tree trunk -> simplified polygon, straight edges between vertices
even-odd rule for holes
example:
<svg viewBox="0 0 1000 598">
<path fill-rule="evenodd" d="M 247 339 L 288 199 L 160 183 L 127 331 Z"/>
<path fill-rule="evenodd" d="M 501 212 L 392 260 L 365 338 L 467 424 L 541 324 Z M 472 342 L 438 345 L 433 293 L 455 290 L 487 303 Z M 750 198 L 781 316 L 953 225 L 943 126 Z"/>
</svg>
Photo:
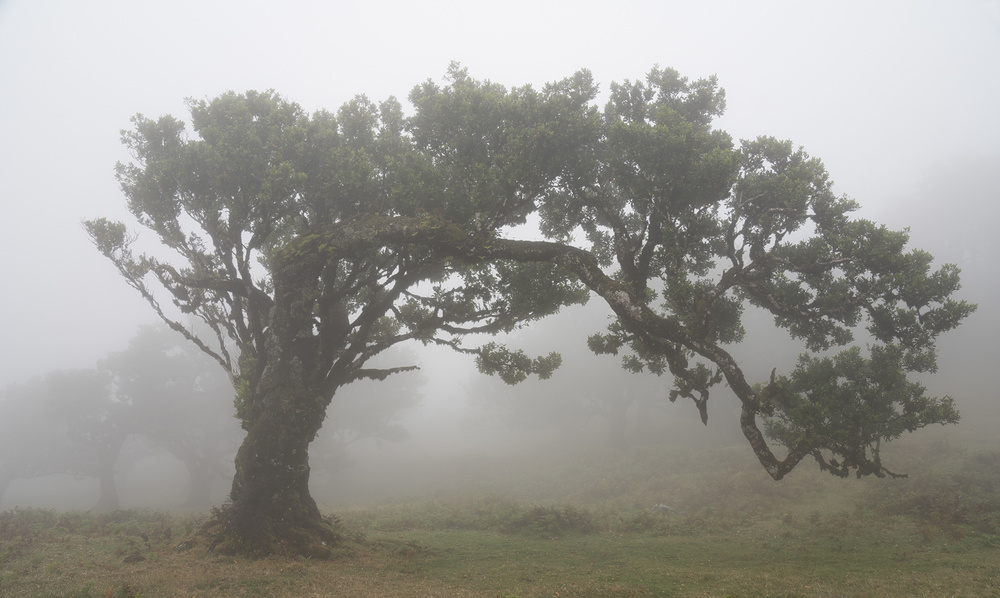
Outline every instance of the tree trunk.
<svg viewBox="0 0 1000 598">
<path fill-rule="evenodd" d="M 190 486 L 189 493 L 184 505 L 188 507 L 206 507 L 211 505 L 211 484 L 215 476 L 210 465 L 203 457 L 192 450 L 177 450 L 174 454 L 183 462 L 189 474 Z"/>
<path fill-rule="evenodd" d="M 121 505 L 114 478 L 114 465 L 112 464 L 110 469 L 101 464 L 99 474 L 100 490 L 100 494 L 97 502 L 93 508 L 94 511 L 102 512 L 115 510 Z"/>
<path fill-rule="evenodd" d="M 115 472 L 117 461 L 126 438 L 126 433 L 116 433 L 104 444 L 100 444 L 97 448 L 98 455 L 97 470 L 97 475 L 100 485 L 100 494 L 98 500 L 92 510 L 101 512 L 114 510 L 121 506 L 115 478 Z"/>
<path fill-rule="evenodd" d="M 274 303 L 263 344 L 243 347 L 246 352 L 241 358 L 241 386 L 237 392 L 237 413 L 247 434 L 236 456 L 236 470 L 228 503 L 216 512 L 208 531 L 213 537 L 210 548 L 219 552 L 257 557 L 276 553 L 326 559 L 340 538 L 333 520 L 323 518 L 309 491 L 308 447 L 321 427 L 335 387 L 326 381 L 340 348 L 344 348 L 349 327 L 343 308 L 344 330 L 331 331 L 321 326 L 319 333 L 314 332 L 320 274 L 326 261 L 292 251 L 277 256 L 274 271 Z"/>
<path fill-rule="evenodd" d="M 331 548 L 339 539 L 334 522 L 323 518 L 309 491 L 308 447 L 323 422 L 326 403 L 318 393 L 303 385 L 293 368 L 280 368 L 281 372 L 263 395 L 253 400 L 252 415 L 246 420 L 248 432 L 236 456 L 236 471 L 229 500 L 216 514 L 212 549 L 223 553 L 256 556 L 278 553 L 318 558 L 328 558 Z"/>
</svg>

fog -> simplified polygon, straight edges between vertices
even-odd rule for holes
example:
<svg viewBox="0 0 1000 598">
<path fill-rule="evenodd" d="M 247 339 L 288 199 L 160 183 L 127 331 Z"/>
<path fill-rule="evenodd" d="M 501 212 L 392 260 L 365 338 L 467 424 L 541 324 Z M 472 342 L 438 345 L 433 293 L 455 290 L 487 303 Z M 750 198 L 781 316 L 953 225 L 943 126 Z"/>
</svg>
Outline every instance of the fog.
<svg viewBox="0 0 1000 598">
<path fill-rule="evenodd" d="M 176 427 L 135 424 L 137 415 L 98 415 L 129 400 L 83 409 L 92 429 L 53 405 L 38 389 L 50 372 L 85 372 L 125 349 L 154 314 L 91 245 L 79 222 L 101 216 L 131 222 L 113 174 L 115 162 L 130 160 L 118 137 L 133 114 L 187 116 L 183 98 L 209 99 L 228 90 L 273 89 L 309 110 L 335 109 L 355 95 L 405 98 L 411 87 L 429 78 L 440 81 L 450 61 L 457 60 L 476 78 L 537 86 L 587 67 L 605 91 L 610 81 L 641 78 L 655 63 L 694 78 L 716 74 L 727 93 L 727 114 L 716 124 L 738 139 L 766 135 L 790 139 L 824 161 L 838 191 L 860 201 L 862 216 L 911 231 L 912 243 L 963 269 L 962 297 L 980 305 L 964 325 L 940 340 L 940 371 L 924 380 L 933 393 L 953 395 L 965 419 L 945 432 L 957 442 L 988 443 L 1000 418 L 994 370 L 1000 333 L 997 235 L 1000 114 L 1000 1 L 866 3 L 736 2 L 505 3 L 478 6 L 467 3 L 169 2 L 0 0 L 0 389 L 0 463 L 46 445 L 54 461 L 38 459 L 6 488 L 0 507 L 91 508 L 103 497 L 96 457 L 72 462 L 70 441 L 94 447 L 114 433 L 122 436 L 113 474 L 121 507 L 206 508 L 191 498 L 192 471 L 178 455 L 193 445 L 211 478 L 208 502 L 219 505 L 225 497 L 241 432 L 232 414 L 232 396 L 207 380 L 171 411 Z M 440 492 L 430 471 L 468 467 L 470 480 L 489 479 L 475 460 L 563 451 L 624 450 L 614 428 L 624 426 L 624 444 L 669 443 L 687 447 L 740 446 L 735 399 L 724 388 L 713 393 L 707 427 L 689 402 L 669 403 L 667 380 L 622 372 L 615 357 L 589 354 L 585 337 L 602 329 L 608 314 L 599 300 L 511 334 L 509 342 L 530 352 L 561 351 L 565 363 L 552 379 L 510 388 L 477 374 L 471 358 L 415 345 L 396 358 L 418 362 L 422 370 L 380 383 L 360 384 L 338 396 L 313 452 L 313 483 L 319 502 L 334 505 Z M 749 315 L 747 341 L 732 349 L 750 373 L 762 380 L 773 367 L 788 367 L 801 349 L 764 317 Z M 129 419 L 131 427 L 101 428 L 115 417 Z M 199 435 L 191 419 L 219 426 Z"/>
</svg>

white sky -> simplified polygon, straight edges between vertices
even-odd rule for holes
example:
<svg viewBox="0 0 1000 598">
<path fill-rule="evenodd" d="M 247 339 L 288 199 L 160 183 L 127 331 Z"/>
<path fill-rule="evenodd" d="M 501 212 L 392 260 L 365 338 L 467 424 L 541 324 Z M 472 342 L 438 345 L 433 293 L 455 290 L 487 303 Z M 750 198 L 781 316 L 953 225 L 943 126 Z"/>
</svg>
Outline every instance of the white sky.
<svg viewBox="0 0 1000 598">
<path fill-rule="evenodd" d="M 333 109 L 360 92 L 377 101 L 393 94 L 403 100 L 414 85 L 429 78 L 440 80 L 451 60 L 460 61 L 476 77 L 509 85 L 542 84 L 588 67 L 600 83 L 640 77 L 656 63 L 693 78 L 716 74 L 727 91 L 728 113 L 719 124 L 739 139 L 764 134 L 791 139 L 825 161 L 840 192 L 854 196 L 874 213 L 891 215 L 892 225 L 908 224 L 905 200 L 916 193 L 928 174 L 969 159 L 999 166 L 995 144 L 1000 128 L 1000 4 L 997 0 L 818 2 L 798 1 L 520 2 L 321 2 L 78 0 L 0 0 L 0 386 L 54 369 L 90 366 L 110 350 L 123 347 L 139 322 L 152 320 L 152 313 L 91 246 L 79 222 L 94 217 L 128 218 L 112 172 L 115 161 L 127 159 L 118 136 L 133 114 L 185 116 L 184 97 L 211 98 L 227 90 L 274 89 L 309 110 Z M 983 197 L 983 207 L 997 212 L 993 199 Z"/>
</svg>

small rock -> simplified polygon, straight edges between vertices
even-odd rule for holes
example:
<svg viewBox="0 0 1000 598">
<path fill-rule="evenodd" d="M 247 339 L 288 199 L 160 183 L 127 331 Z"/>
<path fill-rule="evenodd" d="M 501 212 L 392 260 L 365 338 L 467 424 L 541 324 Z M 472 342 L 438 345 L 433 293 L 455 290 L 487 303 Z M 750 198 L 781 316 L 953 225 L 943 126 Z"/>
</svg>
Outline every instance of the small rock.
<svg viewBox="0 0 1000 598">
<path fill-rule="evenodd" d="M 196 544 L 196 542 L 188 540 L 190 541 L 185 541 L 178 544 L 174 549 L 177 552 L 186 552 L 192 549 Z"/>
</svg>

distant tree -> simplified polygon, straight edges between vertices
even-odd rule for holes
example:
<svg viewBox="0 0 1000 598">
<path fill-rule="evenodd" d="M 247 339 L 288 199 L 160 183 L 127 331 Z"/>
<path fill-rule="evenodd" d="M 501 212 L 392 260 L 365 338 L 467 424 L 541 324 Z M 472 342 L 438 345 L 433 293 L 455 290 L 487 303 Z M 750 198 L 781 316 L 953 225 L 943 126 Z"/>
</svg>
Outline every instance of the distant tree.
<svg viewBox="0 0 1000 598">
<path fill-rule="evenodd" d="M 192 480 L 187 505 L 209 506 L 211 482 L 225 467 L 223 460 L 237 439 L 232 421 L 232 388 L 225 376 L 199 351 L 179 335 L 167 329 L 148 326 L 141 328 L 125 350 L 111 353 L 93 368 L 55 371 L 27 383 L 7 387 L 0 406 L 0 491 L 12 480 L 59 473 L 98 478 L 100 491 L 95 510 L 116 509 L 120 503 L 116 477 L 123 447 L 130 436 L 140 435 L 170 452 L 184 463 Z"/>
<path fill-rule="evenodd" d="M 606 428 L 606 444 L 613 448 L 624 448 L 630 444 L 632 433 L 629 423 L 629 410 L 637 407 L 668 403 L 670 387 L 664 379 L 648 372 L 633 373 L 623 369 L 619 361 L 605 356 L 596 356 L 587 349 L 584 331 L 597 329 L 606 318 L 603 312 L 574 310 L 572 317 L 554 317 L 512 335 L 508 342 L 531 351 L 544 347 L 558 349 L 564 363 L 553 375 L 551 380 L 539 381 L 529 380 L 515 386 L 505 384 L 496 377 L 475 374 L 465 390 L 472 404 L 495 417 L 513 430 L 528 431 L 556 428 L 567 440 L 597 420 Z"/>
<path fill-rule="evenodd" d="M 398 374 L 383 381 L 362 380 L 342 389 L 337 396 L 337 400 L 329 406 L 327 416 L 328 422 L 310 447 L 312 463 L 334 475 L 351 465 L 350 447 L 367 440 L 380 446 L 385 442 L 402 442 L 410 438 L 409 430 L 399 421 L 407 412 L 419 406 L 422 396 L 421 387 L 426 384 L 426 377 L 418 370 Z M 377 363 L 417 362 L 417 355 L 412 351 L 399 347 L 388 351 L 377 359 Z"/>
<path fill-rule="evenodd" d="M 534 359 L 491 343 L 473 350 L 459 344 L 466 333 L 500 333 L 584 298 L 583 286 L 605 299 L 618 320 L 589 343 L 599 353 L 625 352 L 625 367 L 674 376 L 673 398 L 691 399 L 705 420 L 710 388 L 724 379 L 742 404 L 741 428 L 765 469 L 778 480 L 809 454 L 833 472 L 885 475 L 878 448 L 904 431 L 958 418 L 950 401 L 924 398 L 918 385 L 875 392 L 848 385 L 829 393 L 811 391 L 797 382 L 825 365 L 805 359 L 799 376 L 769 378 L 754 386 L 724 346 L 742 340 L 741 309 L 748 302 L 766 309 L 812 352 L 850 344 L 853 328 L 864 321 L 878 352 L 861 360 L 877 370 L 889 355 L 901 372 L 933 370 L 935 336 L 955 326 L 974 308 L 950 298 L 959 283 L 956 267 L 931 270 L 931 255 L 906 249 L 907 236 L 849 216 L 856 203 L 834 196 L 823 165 L 788 143 L 764 137 L 735 146 L 728 134 L 711 128 L 725 101 L 714 79 L 690 82 L 671 70 L 654 69 L 645 81 L 612 85 L 604 113 L 591 105 L 598 90 L 586 71 L 538 91 L 475 81 L 455 65 L 444 88 L 427 81 L 409 95 L 415 111 L 408 119 L 394 100 L 376 105 L 360 97 L 333 113 L 308 114 L 273 93 L 226 94 L 210 102 L 190 102 L 194 140 L 176 118 L 136 119 L 124 138 L 136 161 L 117 170 L 130 210 L 178 259 L 136 254 L 126 225 L 101 219 L 86 223 L 96 245 L 163 318 L 223 365 L 237 387 L 237 412 L 248 434 L 238 454 L 230 502 L 215 520 L 216 550 L 261 554 L 286 546 L 300 554 L 322 556 L 338 538 L 309 497 L 307 450 L 337 389 L 362 378 L 385 378 L 410 366 L 367 368 L 368 360 L 399 343 L 415 339 L 475 352 L 479 368 L 514 383 L 534 372 L 546 377 L 559 362 L 557 355 Z M 201 317 L 216 334 L 211 343 L 185 331 L 152 283 L 167 291 L 179 311 Z M 770 418 L 786 456 L 774 455 L 757 418 Z M 548 241 L 531 241 L 521 226 L 536 212 Z M 861 425 L 854 413 L 877 415 L 879 425 Z M 825 370 L 845 378 L 846 359 Z M 889 376 L 874 376 L 868 383 L 895 384 Z"/>
<path fill-rule="evenodd" d="M 239 431 L 233 424 L 233 389 L 228 379 L 210 359 L 180 335 L 164 327 L 142 326 L 124 350 L 112 353 L 101 362 L 102 367 L 112 376 L 117 400 L 126 405 L 131 431 L 141 435 L 170 453 L 184 464 L 190 479 L 187 506 L 207 506 L 211 504 L 211 483 L 218 475 L 227 470 L 224 459 L 231 457 L 239 440 Z"/>
<path fill-rule="evenodd" d="M 100 511 L 114 510 L 121 505 L 115 476 L 117 461 L 128 435 L 135 431 L 134 420 L 127 403 L 117 399 L 112 384 L 112 376 L 105 370 L 98 368 L 84 369 L 62 370 L 49 373 L 45 378 L 45 400 L 51 417 L 65 426 L 67 436 L 86 464 L 82 473 L 96 477 L 99 481 L 100 495 L 94 509 Z"/>
<path fill-rule="evenodd" d="M 552 384 L 525 382 L 515 385 L 507 384 L 493 376 L 474 374 L 463 391 L 472 407 L 483 412 L 489 420 L 493 420 L 510 429 L 522 432 L 532 432 L 555 428 L 565 440 L 571 439 L 584 427 L 593 415 L 584 399 L 559 382 L 565 382 L 568 367 L 564 366 L 553 375 Z"/>
<path fill-rule="evenodd" d="M 11 482 L 21 479 L 27 479 L 55 474 L 84 474 L 88 469 L 69 440 L 65 427 L 60 425 L 50 417 L 46 404 L 47 388 L 44 379 L 38 377 L 24 383 L 13 384 L 5 388 L 0 396 L 0 504 Z"/>
</svg>

